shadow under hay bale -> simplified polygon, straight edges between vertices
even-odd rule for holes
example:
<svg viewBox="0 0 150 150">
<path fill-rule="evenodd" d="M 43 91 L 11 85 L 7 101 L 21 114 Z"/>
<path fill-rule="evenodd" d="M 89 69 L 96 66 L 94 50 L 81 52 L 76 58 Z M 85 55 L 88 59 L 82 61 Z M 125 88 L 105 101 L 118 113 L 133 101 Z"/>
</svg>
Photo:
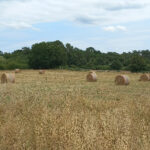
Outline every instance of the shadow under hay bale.
<svg viewBox="0 0 150 150">
<path fill-rule="evenodd" d="M 97 76 L 95 72 L 94 71 L 90 71 L 86 77 L 87 81 L 90 82 L 96 82 L 97 80 Z"/>
<path fill-rule="evenodd" d="M 130 81 L 129 83 L 129 77 L 125 75 L 120 75 L 116 76 L 115 80 L 115 84 L 118 85 L 129 85 Z"/>
<path fill-rule="evenodd" d="M 15 69 L 15 73 L 20 73 L 22 71 L 19 69 Z"/>
<path fill-rule="evenodd" d="M 39 74 L 45 74 L 45 70 L 39 70 Z"/>
<path fill-rule="evenodd" d="M 1 81 L 2 85 L 4 83 L 15 83 L 15 74 L 11 73 L 3 73 L 1 77 Z"/>
<path fill-rule="evenodd" d="M 143 74 L 142 76 L 141 74 L 139 81 L 150 81 L 150 75 L 148 74 Z"/>
</svg>

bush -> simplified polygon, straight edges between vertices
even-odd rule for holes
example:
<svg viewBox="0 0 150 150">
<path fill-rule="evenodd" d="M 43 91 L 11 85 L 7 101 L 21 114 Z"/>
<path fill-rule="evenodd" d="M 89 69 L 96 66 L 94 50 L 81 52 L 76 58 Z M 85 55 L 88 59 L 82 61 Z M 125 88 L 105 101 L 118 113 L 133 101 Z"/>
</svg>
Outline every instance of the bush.
<svg viewBox="0 0 150 150">
<path fill-rule="evenodd" d="M 106 65 L 98 65 L 98 67 L 97 65 L 95 69 L 98 70 L 110 70 L 110 66 Z"/>
<path fill-rule="evenodd" d="M 62 69 L 76 71 L 80 71 L 87 70 L 83 67 L 79 67 L 74 65 L 69 65 L 71 66 L 60 66 L 59 69 Z"/>
<path fill-rule="evenodd" d="M 28 64 L 26 64 L 18 62 L 12 61 L 8 61 L 5 68 L 11 70 L 18 68 L 21 69 L 25 69 L 29 68 Z"/>
</svg>

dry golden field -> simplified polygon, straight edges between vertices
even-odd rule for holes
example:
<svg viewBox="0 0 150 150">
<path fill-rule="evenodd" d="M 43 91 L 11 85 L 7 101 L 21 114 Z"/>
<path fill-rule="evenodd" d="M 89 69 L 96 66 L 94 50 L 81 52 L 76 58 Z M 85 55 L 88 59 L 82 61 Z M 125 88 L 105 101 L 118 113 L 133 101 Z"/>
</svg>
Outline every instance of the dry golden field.
<svg viewBox="0 0 150 150">
<path fill-rule="evenodd" d="M 94 83 L 88 82 L 85 80 L 87 72 L 56 70 L 50 70 L 41 76 L 37 70 L 27 70 L 20 73 L 16 74 L 16 84 L 0 84 L 0 150 L 150 150 L 150 82 L 140 82 L 138 81 L 140 74 L 125 73 L 129 76 L 131 81 L 129 86 L 116 86 L 114 83 L 115 76 L 124 73 L 111 72 L 97 72 L 98 77 L 98 81 Z M 2 73 L 0 70 L 0 77 Z"/>
</svg>

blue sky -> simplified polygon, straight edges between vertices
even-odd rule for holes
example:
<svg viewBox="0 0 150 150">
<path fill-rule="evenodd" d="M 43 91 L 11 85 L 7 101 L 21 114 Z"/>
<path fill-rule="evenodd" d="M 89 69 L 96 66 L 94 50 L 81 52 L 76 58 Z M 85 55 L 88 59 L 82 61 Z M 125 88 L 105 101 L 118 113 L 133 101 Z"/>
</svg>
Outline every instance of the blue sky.
<svg viewBox="0 0 150 150">
<path fill-rule="evenodd" d="M 19 49 L 25 46 L 30 46 L 36 42 L 60 40 L 65 43 L 70 43 L 74 46 L 82 49 L 86 49 L 87 47 L 91 46 L 100 51 L 105 52 L 111 51 L 120 53 L 135 50 L 150 49 L 150 43 L 149 45 L 150 35 L 150 0 L 108 0 L 110 1 L 102 0 L 78 0 L 74 1 L 68 0 L 56 0 L 58 1 L 50 0 L 0 0 L 0 50 L 7 52 L 11 52 L 17 49 Z"/>
</svg>

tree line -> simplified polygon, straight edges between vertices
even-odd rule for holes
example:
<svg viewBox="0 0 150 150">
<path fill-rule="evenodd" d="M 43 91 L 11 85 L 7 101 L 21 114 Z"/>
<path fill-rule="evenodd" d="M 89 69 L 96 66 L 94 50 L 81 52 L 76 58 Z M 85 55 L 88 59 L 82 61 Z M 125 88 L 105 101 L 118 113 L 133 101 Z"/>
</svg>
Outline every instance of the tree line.
<svg viewBox="0 0 150 150">
<path fill-rule="evenodd" d="M 31 48 L 27 47 L 24 47 L 18 50 L 16 50 L 11 53 L 7 52 L 3 53 L 4 52 L 0 51 L 0 70 L 11 69 L 19 68 L 22 69 L 52 69 L 56 68 L 65 69 L 71 69 L 75 70 L 82 69 L 106 70 L 128 70 L 134 72 L 146 71 L 150 71 L 150 50 L 141 50 L 139 51 L 135 50 L 131 52 L 125 52 L 121 54 L 114 52 L 112 52 L 104 53 L 99 50 L 94 49 L 93 47 L 89 47 L 84 50 L 74 47 L 70 44 L 68 42 L 65 46 L 61 41 L 55 41 L 53 42 L 44 42 L 36 43 L 31 46 Z"/>
</svg>

